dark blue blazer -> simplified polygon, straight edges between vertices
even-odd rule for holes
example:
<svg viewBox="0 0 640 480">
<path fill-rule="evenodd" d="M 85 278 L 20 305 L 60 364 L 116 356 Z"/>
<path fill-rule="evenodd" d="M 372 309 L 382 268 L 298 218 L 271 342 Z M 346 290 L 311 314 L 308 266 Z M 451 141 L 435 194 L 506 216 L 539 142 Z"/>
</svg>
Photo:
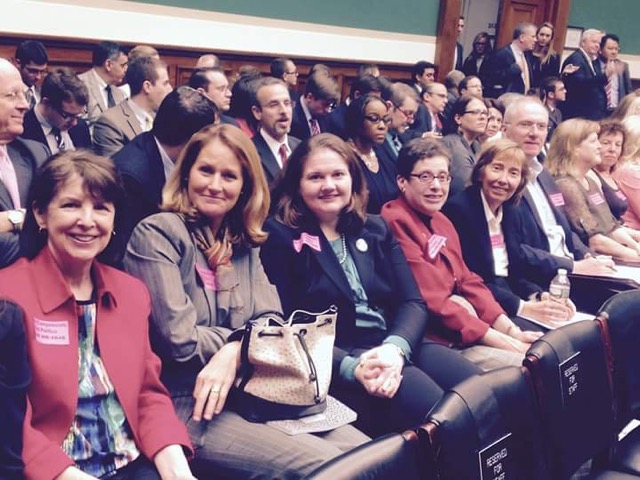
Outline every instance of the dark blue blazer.
<svg viewBox="0 0 640 480">
<path fill-rule="evenodd" d="M 505 93 L 511 92 L 525 94 L 525 86 L 522 77 L 522 71 L 516 60 L 510 45 L 504 47 L 493 52 L 481 65 L 479 75 L 483 83 L 485 95 L 487 97 L 496 98 Z M 529 62 L 527 59 L 527 65 L 530 81 L 533 81 L 533 73 Z"/>
<path fill-rule="evenodd" d="M 271 150 L 259 131 L 258 131 L 252 139 L 260 157 L 264 173 L 269 187 L 273 186 L 281 171 L 282 170 Z M 301 142 L 296 138 L 288 135 L 287 142 L 292 152 Z"/>
<path fill-rule="evenodd" d="M 336 108 L 328 115 L 327 122 L 327 131 L 336 135 L 345 140 L 349 139 L 349 135 L 347 131 L 346 118 L 347 105 L 344 102 Z"/>
<path fill-rule="evenodd" d="M 299 102 L 297 102 L 293 111 L 293 116 L 290 134 L 298 139 L 303 140 L 311 136 L 310 128 L 301 104 L 303 98 L 301 97 Z M 321 132 L 327 132 L 327 116 L 317 118 Z"/>
<path fill-rule="evenodd" d="M 560 105 L 565 120 L 576 117 L 581 117 L 593 120 L 598 120 L 606 116 L 606 109 L 607 103 L 605 89 L 607 78 L 598 67 L 599 63 L 592 69 L 593 64 L 589 61 L 581 50 L 576 50 L 562 63 L 562 70 L 570 63 L 579 67 L 577 71 L 569 75 L 562 75 L 567 91 L 567 100 Z"/>
<path fill-rule="evenodd" d="M 573 262 L 569 259 L 549 254 L 549 243 L 531 195 L 525 190 L 522 200 L 516 208 L 520 218 L 518 237 L 520 259 L 524 264 L 527 271 L 527 278 L 531 279 L 536 283 L 543 286 L 547 286 L 552 278 L 556 275 L 557 269 L 563 268 L 571 272 L 573 268 Z M 589 250 L 572 230 L 562 207 L 557 207 L 549 200 L 556 221 L 563 228 L 567 247 L 576 260 L 583 259 Z M 552 195 L 561 194 L 548 170 L 544 169 L 537 178 L 548 199 Z"/>
<path fill-rule="evenodd" d="M 333 305 L 338 306 L 338 315 L 334 357 L 334 374 L 338 375 L 340 363 L 350 350 L 359 347 L 369 347 L 362 338 L 363 330 L 357 328 L 354 296 L 345 274 L 331 246 L 315 222 L 309 223 L 301 228 L 289 228 L 271 217 L 264 226 L 269 235 L 268 239 L 261 249 L 261 259 L 268 277 L 278 290 L 285 316 L 297 309 L 312 311 L 321 311 Z M 357 269 L 370 306 L 384 314 L 388 335 L 397 335 L 405 339 L 415 352 L 421 343 L 427 324 L 427 311 L 403 252 L 388 226 L 379 216 L 369 215 L 360 231 L 346 234 L 346 243 Z M 293 241 L 299 238 L 304 231 L 320 239 L 320 252 L 316 251 L 305 244 L 298 253 L 293 246 Z"/>
<path fill-rule="evenodd" d="M 512 204 L 508 203 L 503 205 L 502 229 L 509 262 L 509 273 L 507 278 L 496 276 L 488 224 L 484 211 L 480 194 L 480 188 L 476 185 L 472 185 L 449 200 L 442 211 L 451 221 L 454 225 L 460 238 L 464 261 L 470 269 L 481 277 L 496 299 L 505 310 L 509 316 L 516 316 L 520 299 L 528 299 L 531 294 L 543 290 L 540 286 L 526 279 L 523 267 L 520 263 L 518 237 L 513 233 L 519 230 L 520 219 Z"/>
<path fill-rule="evenodd" d="M 148 216 L 159 212 L 159 206 L 161 202 L 162 190 L 166 181 L 161 155 L 152 132 L 144 132 L 136 137 L 111 157 L 112 158 L 121 176 L 125 191 L 125 206 L 118 215 L 117 227 L 117 233 L 114 239 L 114 250 L 119 261 L 133 229 L 139 221 Z"/>
<path fill-rule="evenodd" d="M 456 48 L 457 56 L 455 64 L 452 68 L 459 71 L 461 71 L 463 66 L 464 60 L 463 46 L 460 42 L 456 42 Z"/>
<path fill-rule="evenodd" d="M 21 137 L 27 139 L 33 140 L 42 143 L 48 147 L 48 143 L 43 130 L 33 110 L 29 110 L 24 117 L 24 131 Z M 76 149 L 85 148 L 92 149 L 92 144 L 91 137 L 88 126 L 84 120 L 79 117 L 78 122 L 75 126 L 68 130 L 69 135 Z"/>
</svg>

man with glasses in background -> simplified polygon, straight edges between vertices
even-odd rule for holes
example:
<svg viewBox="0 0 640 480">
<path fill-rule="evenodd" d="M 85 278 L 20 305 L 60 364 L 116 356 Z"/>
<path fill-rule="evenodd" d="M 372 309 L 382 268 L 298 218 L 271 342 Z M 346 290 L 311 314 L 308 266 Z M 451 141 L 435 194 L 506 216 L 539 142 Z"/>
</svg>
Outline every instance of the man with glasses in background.
<svg viewBox="0 0 640 480">
<path fill-rule="evenodd" d="M 426 86 L 422 93 L 422 102 L 426 109 L 427 114 L 426 119 L 426 130 L 422 135 L 423 138 L 441 138 L 443 129 L 443 113 L 447 104 L 448 96 L 446 86 L 441 83 L 435 82 Z"/>
<path fill-rule="evenodd" d="M 29 107 L 26 95 L 26 87 L 17 68 L 5 59 L 0 59 L 0 268 L 7 267 L 19 257 L 19 233 L 23 224 L 27 205 L 29 188 L 36 170 L 50 154 L 47 147 L 40 143 L 18 138 L 23 132 L 24 116 Z"/>
<path fill-rule="evenodd" d="M 65 68 L 58 68 L 46 76 L 43 82 L 41 92 L 41 100 L 34 109 L 27 112 L 24 119 L 24 132 L 21 137 L 44 143 L 52 153 L 81 148 L 91 148 L 92 144 L 88 126 L 80 116 L 85 114 L 88 101 L 88 92 L 85 85 L 72 70 Z"/>
<path fill-rule="evenodd" d="M 291 59 L 285 58 L 275 58 L 270 65 L 270 72 L 273 77 L 283 80 L 286 84 L 290 94 L 291 100 L 298 102 L 300 97 L 297 87 L 299 73 L 295 64 Z"/>
<path fill-rule="evenodd" d="M 33 40 L 28 40 L 19 44 L 15 53 L 15 63 L 20 72 L 23 83 L 28 87 L 27 100 L 29 103 L 29 108 L 33 109 L 40 100 L 40 88 L 43 79 L 47 72 L 48 57 L 47 52 L 44 46 L 41 42 Z"/>
<path fill-rule="evenodd" d="M 418 111 L 419 101 L 418 96 L 412 87 L 402 82 L 397 82 L 392 84 L 389 88 L 383 89 L 382 95 L 388 106 L 391 119 L 385 143 L 385 146 L 393 152 L 393 157 L 397 158 L 399 152 L 403 145 L 402 136 L 407 130 L 413 122 Z"/>
</svg>

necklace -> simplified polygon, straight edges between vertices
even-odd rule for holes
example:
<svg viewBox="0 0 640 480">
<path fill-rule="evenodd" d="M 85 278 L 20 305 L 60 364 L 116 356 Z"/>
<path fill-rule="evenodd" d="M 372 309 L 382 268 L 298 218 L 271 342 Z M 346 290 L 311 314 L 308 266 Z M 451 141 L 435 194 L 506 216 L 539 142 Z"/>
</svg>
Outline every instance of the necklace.
<svg viewBox="0 0 640 480">
<path fill-rule="evenodd" d="M 370 153 L 364 153 L 360 152 L 362 156 L 364 162 L 368 169 L 374 172 L 376 171 L 378 164 L 378 160 L 375 151 L 372 150 Z"/>
<path fill-rule="evenodd" d="M 347 256 L 347 251 L 345 235 L 341 233 L 341 239 L 342 253 L 340 257 L 338 260 L 340 265 L 344 264 L 346 260 Z"/>
</svg>

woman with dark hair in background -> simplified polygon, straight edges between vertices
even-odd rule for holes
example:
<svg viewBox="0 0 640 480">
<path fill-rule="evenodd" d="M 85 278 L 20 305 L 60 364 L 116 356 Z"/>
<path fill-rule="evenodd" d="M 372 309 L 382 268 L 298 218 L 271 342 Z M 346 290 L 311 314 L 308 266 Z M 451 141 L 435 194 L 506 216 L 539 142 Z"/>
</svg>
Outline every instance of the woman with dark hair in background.
<svg viewBox="0 0 640 480">
<path fill-rule="evenodd" d="M 254 103 L 254 99 L 256 91 L 256 82 L 261 76 L 260 72 L 254 66 L 243 66 L 250 67 L 240 71 L 231 89 L 232 95 L 228 114 L 236 119 L 241 129 L 251 138 L 256 134 L 258 126 L 255 118 L 253 115 L 251 108 Z"/>
<path fill-rule="evenodd" d="M 464 61 L 462 68 L 462 70 L 466 76 L 479 76 L 480 68 L 484 60 L 491 54 L 492 50 L 491 40 L 489 34 L 486 32 L 480 32 L 475 37 L 473 41 L 473 47 L 472 51 Z"/>
<path fill-rule="evenodd" d="M 367 213 L 379 213 L 383 204 L 397 196 L 398 191 L 395 179 L 396 174 L 394 156 L 385 140 L 388 129 L 392 121 L 387 104 L 378 96 L 371 94 L 367 94 L 351 102 L 347 110 L 346 119 L 347 132 L 350 138 L 349 143 L 360 162 L 364 173 L 369 193 L 367 208 Z"/>
</svg>

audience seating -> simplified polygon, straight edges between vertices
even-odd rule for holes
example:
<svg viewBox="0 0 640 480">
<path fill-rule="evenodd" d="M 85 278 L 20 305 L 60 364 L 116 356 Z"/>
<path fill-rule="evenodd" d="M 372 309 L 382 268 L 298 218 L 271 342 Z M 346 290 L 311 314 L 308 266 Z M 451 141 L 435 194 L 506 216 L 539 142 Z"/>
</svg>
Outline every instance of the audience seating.
<svg viewBox="0 0 640 480">
<path fill-rule="evenodd" d="M 430 475 L 426 469 L 421 443 L 416 432 L 408 431 L 401 434 L 391 434 L 378 438 L 336 458 L 320 467 L 305 478 L 309 480 L 413 480 L 419 479 L 426 480 L 437 478 Z"/>
<path fill-rule="evenodd" d="M 537 412 L 531 385 L 526 370 L 514 366 L 489 372 L 468 380 L 450 390 L 430 413 L 427 423 L 422 427 L 429 444 L 429 463 L 441 480 L 483 480 L 496 478 L 525 480 L 549 479 L 544 459 Z"/>
<path fill-rule="evenodd" d="M 531 374 L 539 407 L 545 455 L 550 472 L 550 479 L 564 480 L 569 478 L 588 460 L 593 459 L 591 478 L 639 478 L 621 473 L 603 472 L 604 466 L 609 465 L 617 433 L 613 406 L 614 402 L 609 356 L 602 321 L 586 321 L 568 325 L 548 333 L 533 344 L 527 353 L 524 363 Z"/>
</svg>

